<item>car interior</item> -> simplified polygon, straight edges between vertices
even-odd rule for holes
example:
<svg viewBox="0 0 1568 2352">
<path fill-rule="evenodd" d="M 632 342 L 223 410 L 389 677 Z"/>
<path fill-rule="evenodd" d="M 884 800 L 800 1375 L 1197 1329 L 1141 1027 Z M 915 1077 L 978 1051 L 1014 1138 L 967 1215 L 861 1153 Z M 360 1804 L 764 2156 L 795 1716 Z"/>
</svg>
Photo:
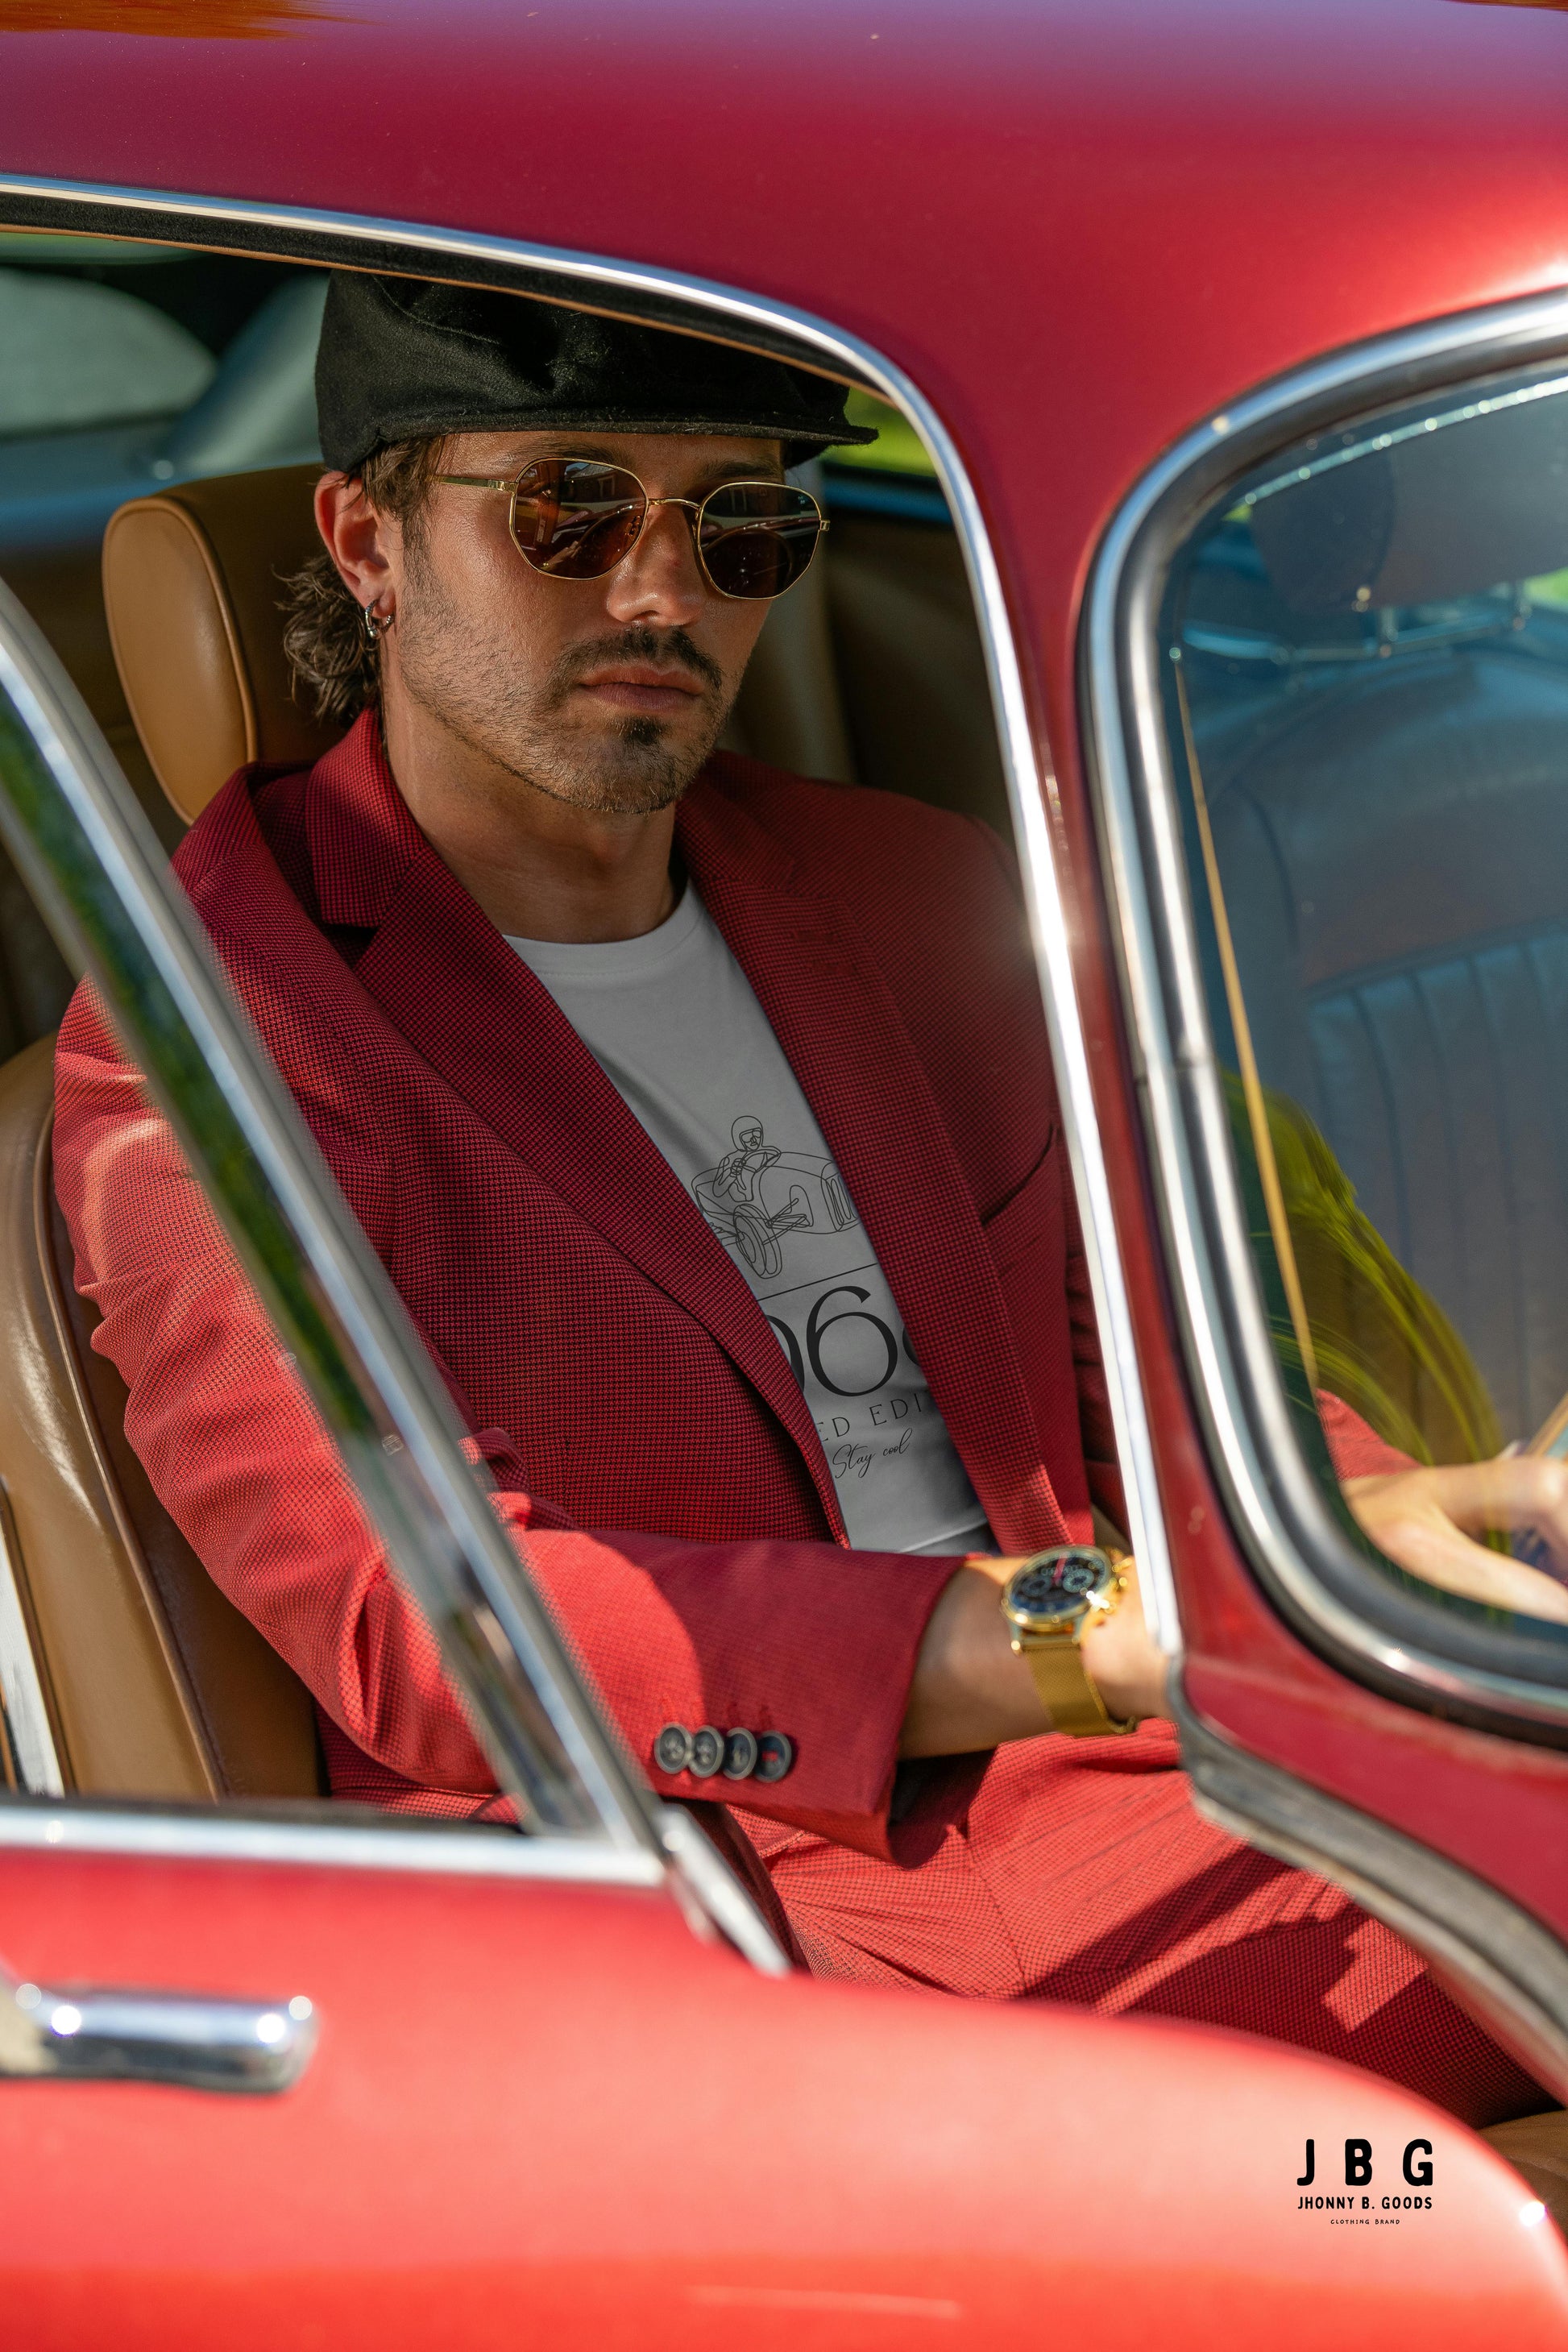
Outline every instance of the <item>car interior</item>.
<svg viewBox="0 0 1568 2352">
<path fill-rule="evenodd" d="M 1260 1079 L 1323 1139 L 1400 1276 L 1417 1286 L 1473 1373 L 1472 1444 L 1464 1444 L 1412 1350 L 1388 1375 L 1440 1461 L 1531 1441 L 1568 1390 L 1568 1096 L 1560 1038 L 1568 982 L 1568 846 L 1562 779 L 1568 730 L 1568 622 L 1561 568 L 1568 559 L 1568 509 L 1561 487 L 1562 396 L 1552 385 L 1472 415 L 1464 394 L 1300 452 L 1305 467 L 1270 460 L 1272 479 L 1206 528 L 1184 568 L 1170 627 L 1179 638 L 1192 737 Z M 1215 971 L 1210 997 L 1224 1011 L 1226 991 Z"/>
<path fill-rule="evenodd" d="M 325 278 L 303 266 L 69 236 L 0 233 L 0 573 L 64 662 L 166 849 L 243 761 L 309 762 L 334 740 L 293 697 L 282 650 L 279 585 L 317 546 L 310 497 L 318 473 L 311 374 Z M 70 1244 L 54 1200 L 49 1161 L 53 1037 L 73 981 L 14 868 L 0 857 L 0 1532 L 43 1689 L 58 1782 L 80 1794 L 175 1800 L 316 1801 L 324 1791 L 311 1705 L 302 1685 L 208 1578 L 160 1504 L 123 1434 L 124 1387 L 89 1342 L 96 1312 L 74 1290 Z M 944 503 L 912 432 L 888 411 L 887 446 L 871 465 L 827 463 L 811 471 L 832 520 L 823 556 L 769 617 L 725 740 L 729 747 L 800 772 L 911 793 L 1007 828 L 1005 789 L 971 593 Z M 0 1716 L 0 1766 L 10 1787 L 40 1788 L 25 1725 Z"/>
</svg>

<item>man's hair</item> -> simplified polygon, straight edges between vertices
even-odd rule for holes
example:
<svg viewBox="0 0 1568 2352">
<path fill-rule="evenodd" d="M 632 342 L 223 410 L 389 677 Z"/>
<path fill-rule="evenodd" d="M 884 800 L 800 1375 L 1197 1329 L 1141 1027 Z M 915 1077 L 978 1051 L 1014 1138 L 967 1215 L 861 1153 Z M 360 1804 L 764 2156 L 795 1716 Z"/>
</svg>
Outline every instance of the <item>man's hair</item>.
<svg viewBox="0 0 1568 2352">
<path fill-rule="evenodd" d="M 285 581 L 283 646 L 291 670 L 293 692 L 309 699 L 318 719 L 348 727 L 364 709 L 380 707 L 380 654 L 367 633 L 363 611 L 324 548 Z M 369 506 L 400 522 L 407 540 L 417 542 L 424 513 L 447 444 L 444 436 L 407 441 L 375 451 L 359 469 L 358 479 Z"/>
</svg>

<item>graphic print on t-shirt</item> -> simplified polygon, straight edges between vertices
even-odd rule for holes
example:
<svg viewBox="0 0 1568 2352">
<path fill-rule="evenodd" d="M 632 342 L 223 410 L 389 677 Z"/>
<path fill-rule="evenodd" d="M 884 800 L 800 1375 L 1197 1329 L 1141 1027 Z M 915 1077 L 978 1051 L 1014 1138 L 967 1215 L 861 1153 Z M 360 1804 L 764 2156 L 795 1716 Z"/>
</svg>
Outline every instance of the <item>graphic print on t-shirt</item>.
<svg viewBox="0 0 1568 2352">
<path fill-rule="evenodd" d="M 692 1193 L 709 1225 L 734 1250 L 809 1402 L 847 1517 L 870 1482 L 887 1490 L 887 1468 L 923 1453 L 929 1479 L 931 1440 L 955 1474 L 960 1519 L 974 1517 L 971 1492 L 950 1446 L 938 1438 L 939 1419 L 889 1286 L 836 1164 L 819 1150 L 787 1150 L 770 1140 L 761 1116 L 746 1112 L 731 1121 L 731 1150 L 690 1181 Z"/>
<path fill-rule="evenodd" d="M 710 1225 L 738 1250 L 753 1277 L 772 1277 L 784 1264 L 784 1238 L 793 1234 L 837 1234 L 859 1223 L 837 1170 L 827 1158 L 807 1152 L 784 1151 L 765 1140 L 762 1118 L 748 1114 L 731 1121 L 731 1151 L 693 1181 L 692 1192 Z"/>
<path fill-rule="evenodd" d="M 919 1366 L 889 1286 L 813 1110 L 746 977 L 690 885 L 676 910 L 658 929 L 631 940 L 592 944 L 512 940 L 513 946 L 550 991 L 731 1257 L 755 1297 L 805 1397 L 829 1465 L 849 1538 L 858 1548 L 900 1551 L 964 1549 L 987 1541 L 984 1513 Z"/>
</svg>

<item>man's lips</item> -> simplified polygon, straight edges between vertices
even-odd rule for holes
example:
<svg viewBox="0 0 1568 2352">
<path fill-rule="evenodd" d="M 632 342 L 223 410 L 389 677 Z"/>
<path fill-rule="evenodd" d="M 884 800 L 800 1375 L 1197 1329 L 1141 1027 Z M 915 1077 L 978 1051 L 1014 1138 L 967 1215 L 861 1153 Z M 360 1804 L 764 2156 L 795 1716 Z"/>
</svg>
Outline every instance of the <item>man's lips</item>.
<svg viewBox="0 0 1568 2352">
<path fill-rule="evenodd" d="M 700 682 L 684 670 L 663 669 L 646 664 L 622 664 L 589 672 L 579 683 L 579 689 L 613 708 L 643 712 L 673 712 L 687 701 L 702 697 L 704 689 Z"/>
</svg>

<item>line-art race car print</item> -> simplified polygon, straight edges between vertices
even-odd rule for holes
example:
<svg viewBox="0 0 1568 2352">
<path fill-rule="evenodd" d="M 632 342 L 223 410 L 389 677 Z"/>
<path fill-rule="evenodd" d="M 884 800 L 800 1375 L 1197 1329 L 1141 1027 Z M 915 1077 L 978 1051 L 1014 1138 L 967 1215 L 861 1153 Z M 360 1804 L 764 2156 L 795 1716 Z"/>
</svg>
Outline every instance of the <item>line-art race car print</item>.
<svg viewBox="0 0 1568 2352">
<path fill-rule="evenodd" d="M 712 1230 L 735 1246 L 753 1275 L 767 1277 L 782 1271 L 784 1236 L 795 1232 L 837 1234 L 859 1223 L 836 1165 L 825 1156 L 784 1151 L 764 1142 L 763 1121 L 748 1114 L 731 1123 L 732 1150 L 714 1167 L 699 1174 L 692 1181 L 693 1195 Z"/>
</svg>

